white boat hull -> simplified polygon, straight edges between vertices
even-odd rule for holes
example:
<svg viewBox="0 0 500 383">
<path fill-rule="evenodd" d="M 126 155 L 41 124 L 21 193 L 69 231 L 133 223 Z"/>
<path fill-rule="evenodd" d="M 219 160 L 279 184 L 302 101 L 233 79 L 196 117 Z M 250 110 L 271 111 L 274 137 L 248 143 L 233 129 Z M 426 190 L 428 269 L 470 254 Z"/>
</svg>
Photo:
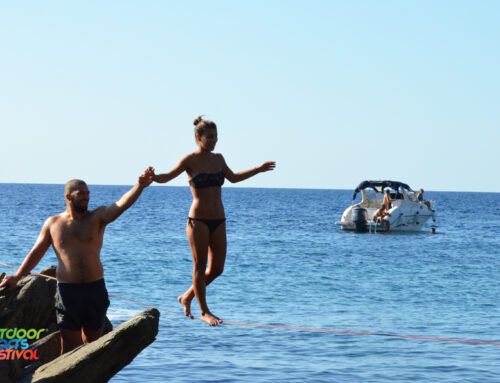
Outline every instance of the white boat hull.
<svg viewBox="0 0 500 383">
<path fill-rule="evenodd" d="M 389 215 L 385 216 L 384 220 L 384 224 L 376 223 L 374 217 L 382 202 L 380 194 L 374 196 L 376 198 L 368 198 L 363 192 L 363 201 L 357 204 L 349 206 L 342 215 L 341 220 L 334 223 L 344 230 L 376 232 L 389 231 L 413 232 L 421 230 L 430 218 L 435 222 L 435 213 L 426 202 L 416 200 L 416 198 L 410 199 L 406 191 L 402 191 L 400 199 L 393 200 L 391 209 L 388 210 Z M 359 219 L 360 209 L 363 216 L 361 220 Z"/>
</svg>

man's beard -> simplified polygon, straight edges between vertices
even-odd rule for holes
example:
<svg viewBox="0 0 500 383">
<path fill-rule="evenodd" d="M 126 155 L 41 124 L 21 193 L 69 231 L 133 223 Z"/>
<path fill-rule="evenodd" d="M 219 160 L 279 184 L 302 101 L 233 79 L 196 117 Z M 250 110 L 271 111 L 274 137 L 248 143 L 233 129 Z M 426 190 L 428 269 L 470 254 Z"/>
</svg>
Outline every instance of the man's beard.
<svg viewBox="0 0 500 383">
<path fill-rule="evenodd" d="M 87 212 L 88 208 L 88 206 L 83 206 L 75 204 L 74 201 L 71 201 L 71 206 L 75 211 L 79 213 L 83 213 Z"/>
</svg>

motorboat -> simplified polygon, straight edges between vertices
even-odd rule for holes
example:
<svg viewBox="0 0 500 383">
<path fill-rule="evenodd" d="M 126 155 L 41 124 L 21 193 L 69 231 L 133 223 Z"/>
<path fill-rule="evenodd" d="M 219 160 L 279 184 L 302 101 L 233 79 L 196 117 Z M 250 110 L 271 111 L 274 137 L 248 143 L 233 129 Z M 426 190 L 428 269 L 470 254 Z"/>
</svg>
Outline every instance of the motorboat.
<svg viewBox="0 0 500 383">
<path fill-rule="evenodd" d="M 410 188 L 407 184 L 401 182 L 385 180 L 383 181 L 364 181 L 359 184 L 354 191 L 352 200 L 353 202 L 343 213 L 340 221 L 334 223 L 340 226 L 342 230 L 351 230 L 361 232 L 398 231 L 419 231 L 429 219 L 435 220 L 434 201 L 419 201 L 417 197 L 417 193 Z M 390 207 L 383 218 L 376 218 L 377 211 L 382 207 L 384 194 L 388 189 L 391 202 Z M 354 203 L 354 202 L 359 192 L 363 198 L 360 203 Z"/>
</svg>

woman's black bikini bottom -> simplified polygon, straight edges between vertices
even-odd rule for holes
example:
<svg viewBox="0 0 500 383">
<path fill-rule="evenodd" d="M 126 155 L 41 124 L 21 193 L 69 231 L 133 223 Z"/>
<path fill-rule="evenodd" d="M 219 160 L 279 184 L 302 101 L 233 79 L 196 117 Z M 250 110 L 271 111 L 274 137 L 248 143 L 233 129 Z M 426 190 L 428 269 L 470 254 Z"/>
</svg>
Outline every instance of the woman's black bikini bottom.
<svg viewBox="0 0 500 383">
<path fill-rule="evenodd" d="M 199 221 L 204 223 L 208 228 L 211 236 L 218 226 L 226 221 L 226 219 L 208 219 L 196 218 L 188 217 L 188 224 L 192 226 L 192 221 Z"/>
</svg>

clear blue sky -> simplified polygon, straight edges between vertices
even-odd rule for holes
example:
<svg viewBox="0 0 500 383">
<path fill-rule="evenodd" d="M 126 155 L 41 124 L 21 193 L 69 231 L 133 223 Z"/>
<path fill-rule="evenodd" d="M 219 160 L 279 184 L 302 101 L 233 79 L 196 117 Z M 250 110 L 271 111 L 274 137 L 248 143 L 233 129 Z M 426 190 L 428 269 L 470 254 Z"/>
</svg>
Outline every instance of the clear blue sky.
<svg viewBox="0 0 500 383">
<path fill-rule="evenodd" d="M 171 169 L 181 157 L 195 149 L 192 120 L 201 113 L 218 124 L 220 139 L 215 151 L 222 153 L 233 171 L 248 169 L 268 160 L 277 160 L 277 170 L 250 179 L 237 186 L 351 189 L 364 179 L 395 179 L 430 190 L 500 192 L 498 145 L 500 141 L 500 1 L 491 1 L 183 1 L 5 1 L 0 4 L 0 143 L 0 182 L 63 183 L 72 178 L 83 178 L 90 184 L 132 184 L 145 167 L 152 164 L 159 172 Z M 170 185 L 187 185 L 185 174 Z"/>
</svg>

